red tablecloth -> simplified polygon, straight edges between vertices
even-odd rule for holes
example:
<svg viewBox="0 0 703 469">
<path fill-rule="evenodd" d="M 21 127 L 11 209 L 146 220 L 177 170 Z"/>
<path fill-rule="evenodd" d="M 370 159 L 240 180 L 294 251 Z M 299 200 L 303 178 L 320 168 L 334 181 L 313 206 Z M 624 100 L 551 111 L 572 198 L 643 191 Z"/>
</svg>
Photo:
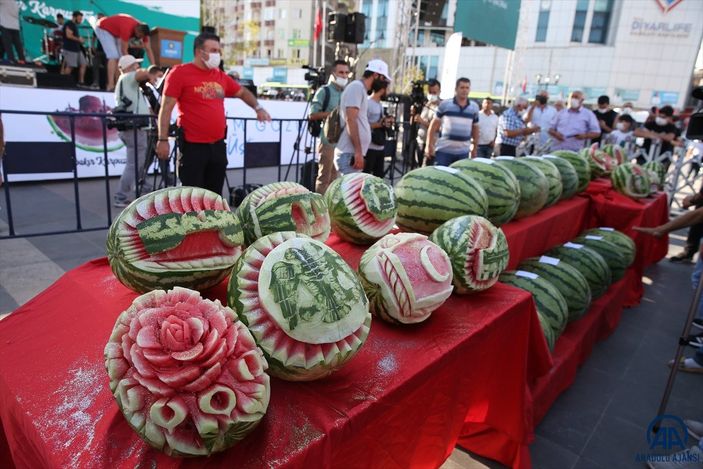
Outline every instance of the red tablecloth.
<svg viewBox="0 0 703 469">
<path fill-rule="evenodd" d="M 520 262 L 528 257 L 539 256 L 556 245 L 562 244 L 576 237 L 584 230 L 589 219 L 589 211 L 590 205 L 588 200 L 582 197 L 576 197 L 558 203 L 531 216 L 520 220 L 511 221 L 501 227 L 507 239 L 510 252 L 510 261 L 507 269 L 515 269 Z"/>
<path fill-rule="evenodd" d="M 632 226 L 640 226 L 651 227 L 660 225 L 669 221 L 669 212 L 668 201 L 666 193 L 661 192 L 652 197 L 636 200 L 619 193 L 612 188 L 612 184 L 609 179 L 602 178 L 592 181 L 587 189 L 586 194 L 592 201 L 588 227 L 607 226 L 622 231 L 634 239 L 637 249 L 637 255 L 633 266 L 639 275 L 632 277 L 628 295 L 625 301 L 625 306 L 633 306 L 638 305 L 643 293 L 641 278 L 645 268 L 665 257 L 668 251 L 668 235 L 659 239 L 632 230 Z"/>
<path fill-rule="evenodd" d="M 471 298 L 454 296 L 425 323 L 412 327 L 391 327 L 375 319 L 367 342 L 348 366 L 324 380 L 308 383 L 290 383 L 273 379 L 270 407 L 260 426 L 236 447 L 210 459 L 181 460 L 167 457 L 143 443 L 126 423 L 109 391 L 102 352 L 117 315 L 137 296 L 114 279 L 105 259 L 97 259 L 71 271 L 0 323 L 0 417 L 10 453 L 17 467 L 153 467 L 200 466 L 273 467 L 431 467 L 440 465 L 452 450 L 465 420 L 489 426 L 499 438 L 505 433 L 520 442 L 527 439 L 531 431 L 527 379 L 546 373 L 551 363 L 530 295 L 502 284 Z M 356 265 L 363 249 L 332 241 L 352 265 Z M 223 285 L 206 293 L 210 298 L 225 298 Z M 4 453 L 1 460 L 8 466 L 9 454 Z"/>
</svg>

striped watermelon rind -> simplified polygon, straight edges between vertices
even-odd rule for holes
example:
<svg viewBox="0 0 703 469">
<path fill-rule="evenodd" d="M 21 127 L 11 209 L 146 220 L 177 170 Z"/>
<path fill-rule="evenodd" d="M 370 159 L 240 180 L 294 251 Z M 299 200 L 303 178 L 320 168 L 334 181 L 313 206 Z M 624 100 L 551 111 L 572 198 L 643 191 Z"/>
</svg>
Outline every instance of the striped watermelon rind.
<svg viewBox="0 0 703 469">
<path fill-rule="evenodd" d="M 586 231 L 581 235 L 592 235 L 601 236 L 606 240 L 618 246 L 625 257 L 625 261 L 628 267 L 634 262 L 636 255 L 636 245 L 633 239 L 624 233 L 613 228 L 609 227 L 601 227 L 597 228 L 592 228 Z"/>
<path fill-rule="evenodd" d="M 495 225 L 499 226 L 510 221 L 516 215 L 520 202 L 520 187 L 519 183 L 511 171 L 501 165 L 495 164 L 494 160 L 483 158 L 476 158 L 472 159 L 463 159 L 453 163 L 451 167 L 459 170 L 473 178 L 481 185 L 487 194 L 488 202 L 487 219 Z"/>
<path fill-rule="evenodd" d="M 578 192 L 579 182 L 578 175 L 573 165 L 566 159 L 553 155 L 544 155 L 543 158 L 556 166 L 559 171 L 562 183 L 562 189 L 561 201 L 572 197 Z"/>
<path fill-rule="evenodd" d="M 528 156 L 521 159 L 521 161 L 525 161 L 535 166 L 544 174 L 547 179 L 549 187 L 548 192 L 548 197 L 544 207 L 548 207 L 558 202 L 561 198 L 563 191 L 563 186 L 560 172 L 556 165 L 548 160 L 535 156 Z"/>
<path fill-rule="evenodd" d="M 627 256 L 619 246 L 601 236 L 594 236 L 601 239 L 586 238 L 589 235 L 584 234 L 571 241 L 574 243 L 582 244 L 596 251 L 607 263 L 611 273 L 612 283 L 622 279 L 629 265 Z"/>
<path fill-rule="evenodd" d="M 536 274 L 536 278 L 531 278 L 519 275 L 514 271 L 506 271 L 501 274 L 499 278 L 500 282 L 522 289 L 532 294 L 540 320 L 542 328 L 550 348 L 553 349 L 556 340 L 566 327 L 568 320 L 568 307 L 566 301 L 563 296 L 559 291 L 552 283 Z"/>
<path fill-rule="evenodd" d="M 588 282 L 593 298 L 597 298 L 603 295 L 608 289 L 613 280 L 608 265 L 601 255 L 592 249 L 582 245 L 575 245 L 581 247 L 569 247 L 561 245 L 548 251 L 545 255 L 559 259 L 577 269 L 584 277 Z"/>
<path fill-rule="evenodd" d="M 556 288 L 560 291 L 566 301 L 569 313 L 569 322 L 579 318 L 587 312 L 590 305 L 592 296 L 588 282 L 578 270 L 564 262 L 560 262 L 556 265 L 540 262 L 540 258 L 527 258 L 520 264 L 519 268 L 536 274 L 548 281 Z"/>
<path fill-rule="evenodd" d="M 549 183 L 546 176 L 536 167 L 513 157 L 500 156 L 494 159 L 498 164 L 503 165 L 506 169 L 510 170 L 519 182 L 521 198 L 519 208 L 514 218 L 517 219 L 523 218 L 536 213 L 545 206 L 549 195 Z"/>
<path fill-rule="evenodd" d="M 618 165 L 618 163 L 616 159 L 608 153 L 598 148 L 598 144 L 594 143 L 591 147 L 586 147 L 579 153 L 588 160 L 591 170 L 591 177 L 594 178 L 606 176 L 610 176 L 610 175 Z"/>
<path fill-rule="evenodd" d="M 577 193 L 582 192 L 588 187 L 591 179 L 591 171 L 588 159 L 575 152 L 567 150 L 558 150 L 551 153 L 553 155 L 564 159 L 571 163 L 577 173 L 579 184 L 578 182 Z"/>
<path fill-rule="evenodd" d="M 337 253 L 322 243 L 297 232 L 278 232 L 259 239 L 246 249 L 235 266 L 228 287 L 228 304 L 249 329 L 268 362 L 270 375 L 291 381 L 309 381 L 327 376 L 347 363 L 358 351 L 368 336 L 372 318 L 366 296 L 356 274 Z"/>
<path fill-rule="evenodd" d="M 367 173 L 352 173 L 339 178 L 332 182 L 325 193 L 324 198 L 329 210 L 332 231 L 344 240 L 358 244 L 370 244 L 387 234 L 394 227 L 397 210 L 393 188 L 380 178 Z"/>
<path fill-rule="evenodd" d="M 451 260 L 453 272 L 453 281 L 457 293 L 466 294 L 481 291 L 491 287 L 495 284 L 501 272 L 506 268 L 509 261 L 509 252 L 506 238 L 502 230 L 494 226 L 486 219 L 479 216 L 468 215 L 455 218 L 438 227 L 430 236 L 430 240 L 443 249 Z"/>
<path fill-rule="evenodd" d="M 303 186 L 294 182 L 285 181 L 268 184 L 257 189 L 247 195 L 242 202 L 237 211 L 244 231 L 244 241 L 247 246 L 262 237 L 276 232 L 287 231 L 293 231 L 310 236 L 314 239 L 324 242 L 328 237 L 331 229 L 327 205 L 321 195 L 310 191 Z"/>
<path fill-rule="evenodd" d="M 402 177 L 395 187 L 395 192 L 398 209 L 396 220 L 397 225 L 404 231 L 416 232 L 428 234 L 446 221 L 459 216 L 471 214 L 483 216 L 487 213 L 488 202 L 486 194 L 481 186 L 476 180 L 453 168 L 438 166 L 429 166 L 410 171 Z"/>
<path fill-rule="evenodd" d="M 666 169 L 662 163 L 658 161 L 650 161 L 643 164 L 642 168 L 650 172 L 650 180 L 656 185 L 659 190 L 662 190 L 665 184 L 666 180 Z"/>
<path fill-rule="evenodd" d="M 601 147 L 601 150 L 608 154 L 616 161 L 617 165 L 621 165 L 621 164 L 625 163 L 628 158 L 626 152 L 624 148 L 618 145 L 612 144 L 608 144 Z"/>
<path fill-rule="evenodd" d="M 643 198 L 647 197 L 651 194 L 652 182 L 650 178 L 648 170 L 634 163 L 626 163 L 615 168 L 611 175 L 611 179 L 614 189 L 627 196 L 633 198 Z"/>
<path fill-rule="evenodd" d="M 130 289 L 142 293 L 157 289 L 168 289 L 179 286 L 196 290 L 202 290 L 216 285 L 228 275 L 241 253 L 243 241 L 243 233 L 237 217 L 230 210 L 226 200 L 216 193 L 204 189 L 184 186 L 164 188 L 141 196 L 124 209 L 111 225 L 107 235 L 106 246 L 108 260 L 112 270 L 118 280 Z"/>
</svg>

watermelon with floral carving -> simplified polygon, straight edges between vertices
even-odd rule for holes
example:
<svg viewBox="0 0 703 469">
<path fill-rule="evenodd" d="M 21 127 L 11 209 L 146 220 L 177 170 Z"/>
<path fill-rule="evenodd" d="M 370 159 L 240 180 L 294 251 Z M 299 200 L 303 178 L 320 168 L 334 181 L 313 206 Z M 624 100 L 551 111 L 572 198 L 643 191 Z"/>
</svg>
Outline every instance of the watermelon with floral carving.
<svg viewBox="0 0 703 469">
<path fill-rule="evenodd" d="M 237 318 L 233 311 L 219 302 L 201 298 L 199 292 L 177 287 L 170 291 L 156 290 L 136 298 L 130 307 L 119 316 L 104 351 L 111 392 L 128 423 L 148 444 L 172 456 L 203 456 L 222 451 L 244 438 L 263 418 L 269 403 L 270 387 L 266 361 L 248 329 Z"/>
<path fill-rule="evenodd" d="M 581 150 L 580 154 L 588 160 L 591 170 L 591 177 L 594 178 L 605 176 L 609 176 L 614 169 L 618 166 L 618 160 L 610 154 L 599 148 L 598 143 L 594 143 L 594 144 Z"/>
<path fill-rule="evenodd" d="M 624 164 L 628 159 L 627 154 L 625 150 L 622 146 L 613 144 L 607 144 L 600 149 L 605 152 L 611 156 L 615 160 L 618 165 Z"/>
<path fill-rule="evenodd" d="M 293 232 L 279 232 L 260 238 L 245 250 L 233 270 L 228 289 L 228 302 L 252 333 L 268 361 L 271 375 L 291 381 L 309 381 L 328 375 L 345 364 L 356 354 L 368 335 L 371 322 L 368 300 L 356 274 L 337 253 L 322 243 L 305 235 Z"/>
<path fill-rule="evenodd" d="M 110 265 L 116 277 L 126 286 L 141 293 L 156 289 L 167 289 L 178 286 L 201 290 L 217 284 L 228 275 L 241 253 L 243 241 L 243 233 L 237 217 L 230 210 L 226 200 L 214 192 L 194 187 L 169 187 L 141 196 L 122 211 L 112 224 L 107 235 L 107 254 Z"/>
<path fill-rule="evenodd" d="M 244 233 L 245 244 L 249 245 L 261 237 L 277 232 L 286 231 L 293 231 L 304 234 L 323 242 L 328 238 L 330 231 L 330 220 L 327 205 L 321 195 L 310 191 L 300 184 L 285 181 L 268 184 L 257 189 L 246 196 L 239 207 L 237 213 L 241 222 Z"/>
<path fill-rule="evenodd" d="M 424 235 L 413 233 L 388 234 L 373 245 L 363 254 L 358 269 L 360 278 L 369 300 L 371 312 L 387 322 L 406 324 L 422 322 L 428 318 L 432 312 L 442 305 L 452 292 L 452 268 L 450 260 L 446 253 Z"/>
<path fill-rule="evenodd" d="M 394 227 L 397 210 L 393 188 L 380 178 L 366 173 L 352 173 L 336 179 L 331 184 L 325 193 L 324 197 L 328 207 L 333 232 L 343 239 L 358 244 L 370 244 L 387 234 Z"/>
<path fill-rule="evenodd" d="M 616 168 L 611 175 L 612 187 L 617 191 L 631 198 L 644 198 L 649 196 L 652 192 L 652 181 L 650 178 L 651 172 L 635 163 L 626 163 Z"/>
<path fill-rule="evenodd" d="M 453 280 L 457 293 L 463 294 L 481 291 L 489 288 L 496 283 L 501 272 L 506 268 L 509 261 L 509 254 L 507 241 L 502 230 L 496 227 L 483 217 L 469 215 L 454 218 L 443 224 L 432 233 L 430 240 L 442 248 L 449 256 L 453 270 Z"/>
</svg>

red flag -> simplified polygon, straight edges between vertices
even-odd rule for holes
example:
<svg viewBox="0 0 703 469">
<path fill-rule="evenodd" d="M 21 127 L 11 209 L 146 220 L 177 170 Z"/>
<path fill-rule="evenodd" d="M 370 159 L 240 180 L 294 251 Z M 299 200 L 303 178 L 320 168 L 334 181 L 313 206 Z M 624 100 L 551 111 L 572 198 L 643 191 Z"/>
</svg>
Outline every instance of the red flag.
<svg viewBox="0 0 703 469">
<path fill-rule="evenodd" d="M 322 12 L 320 8 L 318 8 L 315 20 L 314 27 L 314 40 L 316 41 L 318 40 L 323 28 L 322 17 Z"/>
<path fill-rule="evenodd" d="M 522 80 L 521 88 L 523 93 L 526 93 L 527 85 L 527 77 L 526 75 L 523 81 Z"/>
</svg>

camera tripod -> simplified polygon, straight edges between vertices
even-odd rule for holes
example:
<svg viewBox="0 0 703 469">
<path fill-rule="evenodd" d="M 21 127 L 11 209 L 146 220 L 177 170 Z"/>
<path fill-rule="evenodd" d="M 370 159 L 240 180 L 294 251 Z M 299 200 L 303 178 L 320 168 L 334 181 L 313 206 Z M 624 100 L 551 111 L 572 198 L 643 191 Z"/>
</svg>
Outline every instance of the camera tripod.
<svg viewBox="0 0 703 469">
<path fill-rule="evenodd" d="M 175 169 L 177 163 L 178 147 L 178 139 L 175 140 L 168 159 L 164 160 L 158 158 L 155 152 L 156 144 L 158 140 L 158 130 L 154 128 L 149 129 L 145 129 L 147 134 L 147 145 L 144 162 L 142 166 L 139 170 L 136 188 L 136 194 L 138 198 L 144 192 L 148 192 L 154 190 L 176 185 L 176 178 L 169 167 L 172 161 Z M 151 183 L 148 182 L 150 169 L 153 169 L 152 179 Z"/>
</svg>

